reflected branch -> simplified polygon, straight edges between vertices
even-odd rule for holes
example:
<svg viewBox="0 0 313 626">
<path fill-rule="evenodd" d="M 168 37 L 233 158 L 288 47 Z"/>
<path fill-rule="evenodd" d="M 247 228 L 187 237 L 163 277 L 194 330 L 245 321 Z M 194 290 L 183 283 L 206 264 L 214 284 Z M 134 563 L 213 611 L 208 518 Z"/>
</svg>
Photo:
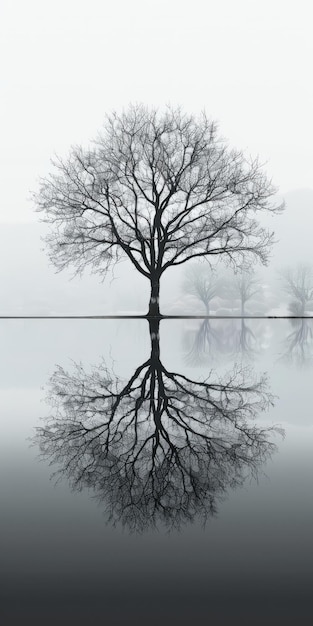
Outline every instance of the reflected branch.
<svg viewBox="0 0 313 626">
<path fill-rule="evenodd" d="M 167 369 L 160 359 L 159 321 L 150 321 L 151 352 L 149 358 L 137 368 L 127 382 L 122 381 L 106 367 L 104 362 L 87 373 L 81 365 L 75 365 L 73 372 L 67 372 L 61 366 L 57 368 L 51 379 L 48 400 L 53 409 L 51 417 L 45 418 L 45 426 L 36 429 L 35 441 L 40 447 L 42 456 L 57 464 L 56 476 L 66 476 L 74 489 L 92 488 L 97 499 L 103 503 L 112 523 L 120 522 L 130 530 L 140 531 L 161 525 L 176 529 L 198 517 L 204 520 L 217 512 L 217 505 L 229 489 L 242 484 L 249 474 L 256 476 L 260 467 L 277 448 L 271 439 L 273 433 L 282 432 L 278 427 L 261 427 L 252 423 L 257 414 L 268 409 L 273 403 L 273 396 L 268 390 L 268 382 L 265 375 L 258 380 L 254 379 L 251 370 L 245 367 L 237 367 L 219 380 L 214 380 L 212 371 L 207 379 L 198 381 Z"/>
</svg>

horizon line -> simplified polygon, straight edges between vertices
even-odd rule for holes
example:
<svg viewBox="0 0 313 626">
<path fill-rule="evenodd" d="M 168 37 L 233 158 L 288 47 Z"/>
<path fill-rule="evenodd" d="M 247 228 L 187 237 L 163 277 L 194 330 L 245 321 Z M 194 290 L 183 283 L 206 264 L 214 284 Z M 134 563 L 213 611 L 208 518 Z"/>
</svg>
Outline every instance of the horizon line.
<svg viewBox="0 0 313 626">
<path fill-rule="evenodd" d="M 167 315 L 151 316 L 142 314 L 144 315 L 0 315 L 0 320 L 9 319 L 148 319 L 208 319 L 212 320 L 217 319 L 313 319 L 313 315 L 294 316 L 286 315 L 270 315 L 266 316 L 240 315 Z"/>
</svg>

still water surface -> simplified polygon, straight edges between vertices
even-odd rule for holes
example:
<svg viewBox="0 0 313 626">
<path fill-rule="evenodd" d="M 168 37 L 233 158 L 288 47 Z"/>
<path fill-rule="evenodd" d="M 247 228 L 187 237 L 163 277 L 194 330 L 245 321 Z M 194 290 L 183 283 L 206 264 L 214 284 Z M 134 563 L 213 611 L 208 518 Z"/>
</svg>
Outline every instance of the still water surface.
<svg viewBox="0 0 313 626">
<path fill-rule="evenodd" d="M 313 542 L 312 535 L 313 418 L 311 397 L 313 369 L 313 322 L 215 320 L 163 320 L 158 328 L 144 320 L 22 320 L 1 322 L 1 545 L 1 623 L 79 623 L 132 624 L 251 623 L 255 624 L 312 623 Z"/>
</svg>

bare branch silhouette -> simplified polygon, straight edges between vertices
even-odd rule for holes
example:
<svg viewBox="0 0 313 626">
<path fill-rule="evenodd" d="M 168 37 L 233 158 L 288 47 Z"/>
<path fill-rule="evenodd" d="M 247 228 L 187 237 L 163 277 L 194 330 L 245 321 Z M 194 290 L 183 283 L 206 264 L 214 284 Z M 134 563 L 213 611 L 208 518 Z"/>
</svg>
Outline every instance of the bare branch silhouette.
<svg viewBox="0 0 313 626">
<path fill-rule="evenodd" d="M 91 149 L 73 148 L 67 160 L 58 159 L 53 162 L 54 173 L 41 181 L 40 190 L 34 197 L 38 210 L 42 212 L 44 220 L 53 227 L 47 238 L 51 260 L 59 271 L 71 265 L 80 273 L 88 266 L 102 275 L 123 256 L 128 258 L 136 270 L 149 280 L 151 291 L 148 316 L 160 316 L 159 297 L 161 275 L 170 267 L 181 265 L 192 259 L 213 259 L 223 257 L 237 266 L 254 259 L 266 263 L 274 236 L 257 221 L 259 213 L 280 211 L 283 206 L 271 202 L 275 189 L 265 175 L 257 159 L 248 159 L 239 151 L 229 148 L 226 142 L 218 133 L 216 123 L 208 120 L 204 114 L 198 119 L 177 109 L 168 108 L 164 113 L 139 105 L 130 107 L 125 113 L 108 116 L 103 130 Z"/>
</svg>

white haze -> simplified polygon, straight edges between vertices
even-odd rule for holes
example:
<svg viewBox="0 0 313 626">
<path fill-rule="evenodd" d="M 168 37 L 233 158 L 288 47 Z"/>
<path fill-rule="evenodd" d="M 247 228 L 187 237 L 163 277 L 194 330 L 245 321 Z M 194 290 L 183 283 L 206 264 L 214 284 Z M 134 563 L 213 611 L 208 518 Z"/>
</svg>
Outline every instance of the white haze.
<svg viewBox="0 0 313 626">
<path fill-rule="evenodd" d="M 273 253 L 273 262 L 265 276 L 274 280 L 276 266 L 311 260 L 311 246 L 313 181 L 312 174 L 313 151 L 312 132 L 313 85 L 311 78 L 311 62 L 313 50 L 309 1 L 265 0 L 261 2 L 222 0 L 218 2 L 175 0 L 117 0 L 113 2 L 73 0 L 2 0 L 0 7 L 0 50 L 2 61 L 2 74 L 0 108 L 0 162 L 1 184 L 0 223 L 1 242 L 0 259 L 1 314 L 102 313 L 136 311 L 146 313 L 150 285 L 125 262 L 115 270 L 116 281 L 108 277 L 102 285 L 96 276 L 69 281 L 69 273 L 54 274 L 53 268 L 49 267 L 40 238 L 41 227 L 30 199 L 30 191 L 38 189 L 38 177 L 47 175 L 54 152 L 64 156 L 73 143 L 87 145 L 101 127 L 106 113 L 135 101 L 158 106 L 170 103 L 196 114 L 204 109 L 210 117 L 219 121 L 221 133 L 235 146 L 254 156 L 259 155 L 267 173 L 287 201 L 286 214 L 272 220 L 280 242 Z M 189 311 L 190 305 L 181 296 L 182 269 L 168 272 L 162 280 L 161 303 L 164 312 Z"/>
<path fill-rule="evenodd" d="M 56 273 L 54 268 L 49 262 L 40 237 L 44 231 L 44 224 L 30 223 L 26 224 L 5 224 L 1 225 L 2 241 L 0 252 L 0 276 L 1 292 L 0 315 L 52 315 L 73 314 L 90 315 L 140 313 L 147 313 L 149 294 L 149 283 L 126 261 L 118 265 L 102 282 L 99 275 L 84 274 L 73 278 L 73 273 L 68 271 Z M 262 275 L 264 283 L 270 284 L 276 308 L 284 296 L 281 292 L 278 271 L 284 267 L 304 263 L 312 264 L 312 241 L 310 229 L 304 225 L 309 221 L 313 221 L 313 190 L 299 190 L 285 194 L 286 209 L 283 214 L 265 220 L 267 226 L 275 231 L 277 242 L 272 250 L 271 260 L 268 267 L 254 266 L 255 271 Z M 172 269 L 164 274 L 161 284 L 161 309 L 163 313 L 178 314 L 200 314 L 204 312 L 199 303 L 183 294 L 181 287 L 186 264 L 180 268 Z"/>
</svg>

